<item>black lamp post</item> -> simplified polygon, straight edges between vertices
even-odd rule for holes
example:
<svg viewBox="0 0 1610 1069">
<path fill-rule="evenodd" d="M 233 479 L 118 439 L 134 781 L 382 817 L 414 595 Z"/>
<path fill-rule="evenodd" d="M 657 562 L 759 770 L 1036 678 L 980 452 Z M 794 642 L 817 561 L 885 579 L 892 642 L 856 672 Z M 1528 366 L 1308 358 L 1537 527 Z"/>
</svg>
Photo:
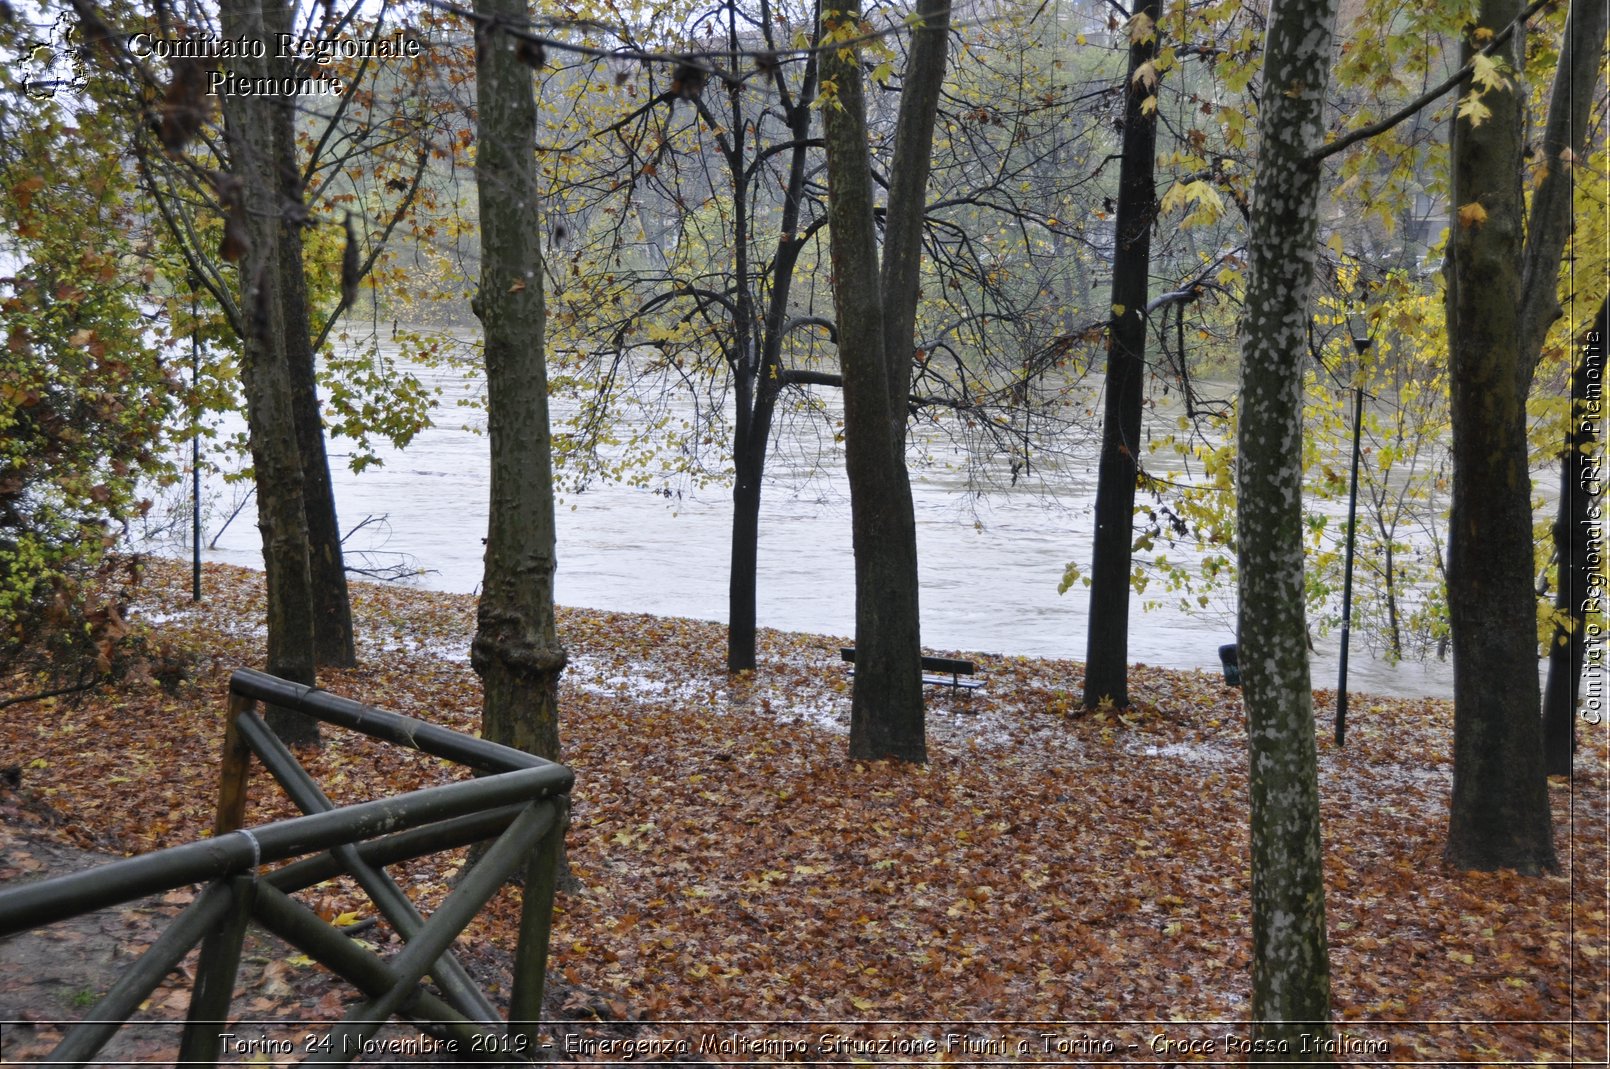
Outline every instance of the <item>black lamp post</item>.
<svg viewBox="0 0 1610 1069">
<path fill-rule="evenodd" d="M 1352 585 L 1356 527 L 1357 484 L 1361 452 L 1361 435 L 1364 392 L 1362 385 L 1363 357 L 1373 343 L 1365 325 L 1359 321 L 1362 317 L 1350 316 L 1350 326 L 1358 359 L 1355 374 L 1352 454 L 1350 480 L 1348 521 L 1344 562 L 1344 585 L 1339 660 L 1339 677 L 1335 717 L 1335 741 L 1339 748 L 1345 745 L 1346 724 L 1348 663 L 1350 636 Z"/>
<path fill-rule="evenodd" d="M 201 480 L 199 464 L 199 444 L 200 434 L 199 417 L 192 417 L 192 439 L 192 600 L 198 602 L 202 599 L 201 574 Z M 199 405 L 200 344 L 199 335 L 198 279 L 192 271 L 188 279 L 191 299 L 192 361 L 192 387 L 196 397 L 192 402 Z"/>
</svg>

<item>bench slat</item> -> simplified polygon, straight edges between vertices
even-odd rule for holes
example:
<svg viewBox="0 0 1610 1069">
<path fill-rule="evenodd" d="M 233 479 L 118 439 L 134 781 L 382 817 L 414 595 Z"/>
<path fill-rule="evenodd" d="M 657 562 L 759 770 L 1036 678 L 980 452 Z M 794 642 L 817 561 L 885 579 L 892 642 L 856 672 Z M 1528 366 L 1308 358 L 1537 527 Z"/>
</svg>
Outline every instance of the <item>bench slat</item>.
<svg viewBox="0 0 1610 1069">
<path fill-rule="evenodd" d="M 986 684 L 983 680 L 960 678 L 949 676 L 938 676 L 924 675 L 923 680 L 925 684 L 971 690 L 983 688 Z"/>
<path fill-rule="evenodd" d="M 922 670 L 926 673 L 923 677 L 924 684 L 948 686 L 963 689 L 977 689 L 984 687 L 984 680 L 962 680 L 959 676 L 976 674 L 977 669 L 976 662 L 959 659 L 924 655 L 921 659 Z M 855 648 L 841 647 L 841 659 L 848 663 L 855 663 Z M 942 676 L 936 673 L 949 673 Z"/>
<path fill-rule="evenodd" d="M 923 669 L 932 672 L 942 672 L 966 674 L 975 674 L 977 669 L 975 662 L 959 659 L 925 655 L 921 659 Z M 841 659 L 848 663 L 855 663 L 855 650 L 851 648 L 841 648 Z"/>
</svg>

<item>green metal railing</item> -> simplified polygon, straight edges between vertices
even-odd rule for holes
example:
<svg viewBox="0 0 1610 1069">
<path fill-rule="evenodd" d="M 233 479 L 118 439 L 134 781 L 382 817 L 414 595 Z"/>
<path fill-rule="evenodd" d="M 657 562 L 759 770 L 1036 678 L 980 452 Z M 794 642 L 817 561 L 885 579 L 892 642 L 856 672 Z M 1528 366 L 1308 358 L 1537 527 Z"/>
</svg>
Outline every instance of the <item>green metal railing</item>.
<svg viewBox="0 0 1610 1069">
<path fill-rule="evenodd" d="M 365 996 L 319 1045 L 321 1063 L 342 1064 L 361 1054 L 369 1037 L 395 1015 L 406 1017 L 460 1059 L 500 1061 L 537 1054 L 552 909 L 574 774 L 567 768 L 532 755 L 243 668 L 232 675 L 216 829 L 212 838 L 0 891 L 0 937 L 206 880 L 208 885 L 55 1048 L 50 1064 L 83 1065 L 90 1061 L 194 946 L 202 945 L 179 1052 L 181 1063 L 216 1064 L 227 1032 L 228 1014 L 248 923 L 253 920 L 357 987 Z M 337 809 L 255 710 L 260 701 L 474 768 L 481 777 Z M 488 899 L 524 865 L 524 898 L 507 1024 L 448 948 Z M 363 948 L 290 895 L 340 875 L 352 875 L 406 944 L 389 961 Z M 387 865 L 495 837 L 491 844 L 427 921 L 384 870 Z M 252 756 L 269 771 L 306 816 L 243 829 Z M 439 994 L 422 984 L 428 974 Z M 262 865 L 289 862 L 264 873 Z"/>
</svg>

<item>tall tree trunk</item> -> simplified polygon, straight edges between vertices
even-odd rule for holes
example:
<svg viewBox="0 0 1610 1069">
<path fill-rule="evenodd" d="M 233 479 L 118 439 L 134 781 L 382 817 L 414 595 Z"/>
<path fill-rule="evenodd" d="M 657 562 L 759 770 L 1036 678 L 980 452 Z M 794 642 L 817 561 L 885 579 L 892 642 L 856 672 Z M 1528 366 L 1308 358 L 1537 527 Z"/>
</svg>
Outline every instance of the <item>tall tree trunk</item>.
<svg viewBox="0 0 1610 1069">
<path fill-rule="evenodd" d="M 756 308 L 750 246 L 752 237 L 751 192 L 756 177 L 749 165 L 746 146 L 750 143 L 747 117 L 744 112 L 744 86 L 734 81 L 726 85 L 727 131 L 717 137 L 728 169 L 734 257 L 734 280 L 729 361 L 734 373 L 736 409 L 733 448 L 734 471 L 732 540 L 729 579 L 728 671 L 741 671 L 755 667 L 756 592 L 758 569 L 759 510 L 767 440 L 764 432 L 755 440 L 756 403 L 761 372 L 762 346 Z M 728 60 L 735 68 L 742 61 L 742 40 L 736 1 L 727 0 Z M 754 130 L 754 144 L 759 148 L 759 130 Z"/>
<path fill-rule="evenodd" d="M 1557 615 L 1551 643 L 1543 707 L 1544 750 L 1546 774 L 1570 776 L 1576 744 L 1576 720 L 1586 648 L 1585 630 L 1591 603 L 1590 533 L 1599 520 L 1595 489 L 1599 464 L 1597 422 L 1588 403 L 1602 387 L 1605 363 L 1606 333 L 1610 328 L 1610 303 L 1602 302 L 1594 324 L 1581 340 L 1572 378 L 1570 413 L 1562 456 L 1559 509 L 1553 532 L 1557 560 L 1555 608 Z"/>
<path fill-rule="evenodd" d="M 257 487 L 258 521 L 263 541 L 267 591 L 268 672 L 307 685 L 315 682 L 314 628 L 307 525 L 303 505 L 303 475 L 294 430 L 294 399 L 284 343 L 283 277 L 279 260 L 284 222 L 275 174 L 279 152 L 275 112 L 280 102 L 268 97 L 224 96 L 223 102 L 230 167 L 224 198 L 236 231 L 246 239 L 240 263 L 242 301 L 248 328 L 243 341 L 242 373 L 251 451 Z M 251 0 L 225 0 L 218 12 L 223 35 L 264 42 L 265 52 L 272 54 L 260 4 Z M 289 743 L 316 743 L 319 738 L 317 722 L 299 713 L 270 707 L 267 717 L 270 726 Z M 244 57 L 232 62 L 243 77 L 266 76 L 265 60 Z"/>
<path fill-rule="evenodd" d="M 352 667 L 357 663 L 348 588 L 317 388 L 315 356 L 313 352 L 301 230 L 292 220 L 280 228 L 279 260 L 283 338 L 291 384 L 296 437 L 303 470 L 303 504 L 308 530 L 314 618 L 316 664 L 330 667 Z M 294 211 L 305 208 L 295 136 L 294 97 L 269 98 L 274 115 L 277 152 L 275 177 L 282 205 Z M 292 11 L 282 0 L 265 0 L 264 19 L 270 33 L 289 33 Z M 274 76 L 289 77 L 293 63 L 271 60 Z"/>
<path fill-rule="evenodd" d="M 915 371 L 915 323 L 921 282 L 922 240 L 926 219 L 926 194 L 931 164 L 933 135 L 948 55 L 951 0 L 918 0 L 902 85 L 890 171 L 883 256 L 879 278 L 884 310 L 884 345 L 891 430 L 903 470 L 911 382 Z"/>
<path fill-rule="evenodd" d="M 1452 179 L 1451 223 L 1445 272 L 1450 358 L 1453 478 L 1447 587 L 1454 662 L 1454 779 L 1446 856 L 1453 865 L 1481 869 L 1511 868 L 1534 873 L 1554 865 L 1554 853 L 1541 748 L 1529 463 L 1524 402 L 1532 370 L 1522 356 L 1523 146 L 1522 103 L 1513 83 L 1489 88 L 1481 100 L 1490 113 L 1480 124 L 1456 116 L 1451 139 Z M 1482 0 L 1477 20 L 1467 32 L 1462 53 L 1468 61 L 1480 42 L 1515 19 L 1521 7 L 1519 0 Z M 1519 54 L 1513 43 L 1503 51 L 1517 70 Z"/>
<path fill-rule="evenodd" d="M 1155 55 L 1159 0 L 1145 0 L 1132 18 L 1120 180 L 1117 208 L 1103 431 L 1095 505 L 1095 523 L 1088 621 L 1084 705 L 1093 708 L 1106 698 L 1119 707 L 1127 706 L 1128 637 L 1134 509 L 1145 377 L 1146 309 L 1150 286 L 1150 235 L 1156 215 L 1155 170 L 1156 119 L 1154 87 L 1138 76 Z M 1149 112 L 1142 106 L 1150 99 L 1155 107 Z"/>
<path fill-rule="evenodd" d="M 778 404 L 778 381 L 773 375 L 778 366 L 778 355 L 768 339 L 757 366 L 765 369 L 747 390 L 739 390 L 739 418 L 733 438 L 733 543 L 728 573 L 728 624 L 726 628 L 726 671 L 749 671 L 755 668 L 755 604 L 758 590 L 757 576 L 760 569 L 760 492 L 765 485 L 766 449 L 771 443 L 771 419 Z M 773 286 L 781 288 L 785 307 L 787 299 L 787 277 L 773 274 Z M 784 270 L 792 271 L 792 262 Z"/>
<path fill-rule="evenodd" d="M 789 97 L 784 86 L 778 86 L 793 144 L 775 251 L 770 268 L 770 288 L 761 328 L 760 351 L 752 367 L 739 370 L 734 455 L 733 519 L 729 579 L 728 672 L 738 672 L 756 668 L 757 583 L 761 495 L 770 433 L 783 375 L 782 348 L 789 325 L 789 301 L 795 268 L 804 241 L 798 234 L 805 192 L 810 128 L 813 120 L 818 64 L 814 54 L 808 58 L 796 95 Z M 729 177 L 746 202 L 760 171 L 741 158 L 729 158 Z M 734 116 L 740 116 L 741 86 L 729 93 Z"/>
<path fill-rule="evenodd" d="M 288 283 L 285 294 L 286 330 L 295 427 L 304 478 L 304 508 L 309 532 L 310 564 L 313 586 L 316 660 L 321 667 L 352 667 L 356 665 L 355 640 L 341 534 L 327 454 L 306 305 L 300 235 L 287 236 L 281 267 Z M 299 294 L 289 286 L 294 278 L 303 292 Z"/>
<path fill-rule="evenodd" d="M 856 581 L 856 672 L 852 698 L 850 756 L 865 759 L 926 760 L 914 512 L 904 450 L 905 401 L 909 386 L 921 228 L 933 116 L 906 115 L 907 106 L 931 109 L 938 95 L 925 81 L 943 78 L 943 48 L 936 54 L 924 35 L 945 36 L 945 0 L 926 0 L 919 9 L 925 24 L 915 32 L 896 135 L 884 256 L 895 258 L 880 274 L 862 73 L 853 48 L 831 50 L 822 60 L 823 79 L 835 82 L 835 98 L 825 102 L 823 122 L 829 173 L 828 213 L 833 284 L 845 410 L 846 463 L 850 486 Z M 823 40 L 853 29 L 859 17 L 858 3 L 823 12 Z"/>
<path fill-rule="evenodd" d="M 1322 107 L 1330 73 L 1337 0 L 1277 0 L 1270 14 L 1259 122 L 1262 152 L 1254 193 L 1249 278 L 1242 320 L 1238 492 L 1239 643 L 1249 737 L 1253 903 L 1253 1002 L 1254 1036 L 1269 1043 L 1259 1058 L 1278 1061 L 1323 1061 L 1311 1039 L 1329 1034 L 1329 980 L 1314 722 L 1306 645 L 1301 498 L 1302 381 L 1321 182 L 1320 165 L 1306 157 L 1323 136 Z"/>
<path fill-rule="evenodd" d="M 1602 182 L 1603 176 L 1584 169 L 1581 162 L 1587 158 L 1589 121 L 1594 106 L 1596 85 L 1605 68 L 1605 41 L 1610 22 L 1610 7 L 1601 0 L 1573 0 L 1569 10 L 1546 113 L 1536 146 L 1545 165 L 1530 203 L 1519 302 L 1522 312 L 1520 332 L 1521 359 L 1529 382 L 1551 324 L 1563 313 L 1558 301 L 1561 262 L 1564 248 L 1574 228 L 1573 207 L 1576 179 L 1581 174 Z"/>
<path fill-rule="evenodd" d="M 752 398 L 740 390 L 740 418 L 734 441 L 734 506 L 730 552 L 728 650 L 727 667 L 729 672 L 752 670 L 756 667 L 757 606 L 760 511 L 770 430 L 780 389 L 778 382 L 779 357 L 771 337 L 770 325 L 759 366 L 764 369 L 751 388 Z M 786 296 L 792 270 L 792 260 L 785 266 L 774 266 L 773 286 L 782 291 L 782 308 L 786 309 Z"/>
<path fill-rule="evenodd" d="M 752 670 L 756 667 L 757 595 L 759 520 L 764 460 L 764 443 L 756 459 L 745 420 L 735 435 L 734 450 L 735 472 L 729 570 L 728 648 L 727 668 L 730 673 Z"/>
<path fill-rule="evenodd" d="M 778 365 L 775 355 L 762 357 L 761 367 L 768 369 L 754 385 L 752 401 L 740 392 L 739 403 L 748 416 L 740 421 L 734 440 L 734 461 L 733 516 L 730 553 L 728 647 L 727 670 L 732 673 L 756 668 L 757 603 L 760 512 L 769 437 L 779 390 L 775 379 L 766 378 Z M 786 290 L 787 280 L 774 277 L 774 283 Z"/>
<path fill-rule="evenodd" d="M 484 689 L 482 733 L 486 738 L 550 759 L 559 759 L 558 686 L 566 655 L 558 639 L 553 600 L 555 529 L 544 342 L 545 314 L 535 169 L 535 108 L 531 69 L 516 56 L 516 39 L 495 25 L 526 26 L 529 17 L 523 0 L 476 0 L 477 141 L 476 174 L 481 240 L 481 273 L 474 308 L 483 325 L 491 457 L 491 500 L 484 577 L 471 655 Z"/>
</svg>

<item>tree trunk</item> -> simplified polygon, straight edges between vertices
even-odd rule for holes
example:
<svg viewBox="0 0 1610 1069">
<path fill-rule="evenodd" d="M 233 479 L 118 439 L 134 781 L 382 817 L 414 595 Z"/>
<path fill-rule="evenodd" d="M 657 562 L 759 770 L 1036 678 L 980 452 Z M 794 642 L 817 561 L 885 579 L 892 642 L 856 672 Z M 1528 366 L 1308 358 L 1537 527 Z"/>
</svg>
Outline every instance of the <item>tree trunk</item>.
<svg viewBox="0 0 1610 1069">
<path fill-rule="evenodd" d="M 1553 532 L 1557 561 L 1555 609 L 1557 616 L 1549 651 L 1549 665 L 1543 705 L 1544 754 L 1547 775 L 1571 776 L 1576 742 L 1576 720 L 1586 648 L 1585 631 L 1589 612 L 1602 612 L 1602 604 L 1594 601 L 1589 553 L 1592 529 L 1599 521 L 1595 490 L 1598 479 L 1596 420 L 1588 403 L 1602 387 L 1605 361 L 1605 336 L 1610 327 L 1610 304 L 1602 302 L 1594 325 L 1582 339 L 1572 377 L 1570 414 L 1562 457 L 1559 510 Z"/>
<path fill-rule="evenodd" d="M 729 581 L 729 672 L 755 668 L 755 609 L 758 563 L 759 511 L 767 441 L 764 430 L 756 441 L 755 425 L 762 347 L 758 329 L 750 246 L 752 237 L 751 192 L 755 178 L 747 160 L 748 126 L 743 108 L 745 87 L 735 82 L 726 85 L 729 126 L 721 140 L 730 180 L 735 285 L 732 292 L 732 336 L 729 362 L 734 372 L 736 405 L 733 453 L 735 476 L 733 495 L 734 510 Z M 736 0 L 727 0 L 729 61 L 735 68 L 741 60 L 741 41 Z M 759 149 L 759 129 L 754 130 L 754 143 Z"/>
<path fill-rule="evenodd" d="M 773 417 L 780 388 L 772 377 L 774 368 L 780 373 L 780 358 L 768 340 L 760 366 L 765 369 L 753 387 L 752 399 L 740 390 L 740 413 L 747 412 L 747 418 L 740 418 L 734 441 L 734 508 L 731 538 L 729 579 L 728 672 L 752 671 L 756 666 L 758 544 L 763 480 Z M 773 286 L 781 292 L 782 308 L 786 309 L 786 296 L 792 270 L 792 260 L 784 267 L 774 268 Z"/>
<path fill-rule="evenodd" d="M 880 279 L 884 318 L 884 344 L 891 429 L 902 469 L 908 419 L 908 400 L 915 367 L 915 330 L 917 302 L 921 286 L 922 239 L 926 218 L 926 193 L 931 163 L 933 135 L 949 49 L 950 0 L 919 0 L 901 91 L 887 201 L 885 237 Z"/>
<path fill-rule="evenodd" d="M 735 471 L 729 571 L 728 672 L 752 670 L 756 667 L 757 589 L 759 520 L 767 439 L 763 433 L 757 446 L 753 426 L 755 415 L 752 408 L 746 415 L 741 412 L 734 443 L 734 463 Z M 750 405 L 740 390 L 739 405 Z"/>
<path fill-rule="evenodd" d="M 1453 478 L 1447 588 L 1454 663 L 1454 784 L 1446 855 L 1452 865 L 1480 869 L 1512 868 L 1532 874 L 1553 866 L 1555 860 L 1541 748 L 1529 464 L 1525 404 L 1531 369 L 1522 356 L 1523 142 L 1522 101 L 1512 84 L 1489 88 L 1481 100 L 1490 113 L 1479 125 L 1456 116 L 1451 139 L 1452 181 L 1451 220 L 1445 274 L 1450 358 Z M 1513 21 L 1520 9 L 1519 0 L 1482 0 L 1477 20 L 1466 35 L 1462 53 L 1468 61 L 1479 41 Z M 1520 65 L 1514 44 L 1503 49 L 1513 68 Z"/>
<path fill-rule="evenodd" d="M 291 384 L 295 431 L 303 472 L 303 506 L 308 529 L 315 637 L 315 660 L 319 666 L 351 667 L 356 664 L 354 635 L 344 560 L 318 396 L 300 227 L 289 221 L 280 228 L 279 262 L 284 345 Z M 274 117 L 277 149 L 276 180 L 282 205 L 302 209 L 304 202 L 295 138 L 294 97 L 269 98 Z M 291 10 L 280 0 L 266 0 L 263 17 L 270 33 L 290 32 Z M 276 76 L 290 76 L 292 63 L 270 61 Z"/>
<path fill-rule="evenodd" d="M 879 266 L 861 65 L 851 48 L 832 50 L 822 61 L 824 79 L 834 79 L 836 96 L 825 103 L 823 120 L 829 173 L 828 210 L 831 260 L 845 411 L 846 466 L 851 490 L 852 534 L 856 579 L 856 671 L 852 696 L 850 756 L 859 759 L 926 760 L 914 513 L 901 435 L 896 435 Z M 855 4 L 823 14 L 824 40 L 858 20 L 860 8 Z M 901 364 L 909 364 L 909 335 Z M 899 415 L 903 421 L 905 389 Z"/>
<path fill-rule="evenodd" d="M 552 760 L 559 759 L 558 686 L 566 655 L 558 640 L 553 600 L 555 529 L 544 344 L 545 313 L 535 172 L 535 109 L 531 69 L 516 56 L 516 38 L 493 27 L 498 23 L 524 27 L 529 16 L 522 0 L 476 0 L 477 137 L 476 174 L 481 240 L 481 273 L 474 308 L 484 327 L 491 465 L 491 500 L 484 577 L 471 656 L 484 688 L 482 736 Z"/>
<path fill-rule="evenodd" d="M 807 59 L 796 96 L 784 102 L 792 146 L 775 253 L 771 261 L 769 294 L 762 323 L 758 361 L 738 370 L 738 411 L 734 442 L 734 511 L 729 579 L 728 672 L 752 670 L 756 667 L 756 611 L 760 507 L 769 438 L 783 370 L 782 351 L 789 320 L 791 285 L 803 242 L 798 233 L 805 193 L 810 129 L 813 120 L 818 64 L 814 54 Z M 738 197 L 747 202 L 759 172 L 740 156 L 729 157 L 729 173 Z M 729 94 L 734 119 L 739 119 L 743 87 L 735 87 Z M 749 291 L 748 279 L 740 279 L 740 286 Z M 756 135 L 754 152 L 763 151 Z"/>
<path fill-rule="evenodd" d="M 297 440 L 304 473 L 304 507 L 309 531 L 310 563 L 313 586 L 316 660 L 320 666 L 343 668 L 356 666 L 355 640 L 341 533 L 330 474 L 305 300 L 288 289 L 286 293 L 286 333 L 293 392 L 293 408 Z M 281 266 L 287 276 L 302 278 L 300 237 L 287 240 L 286 256 L 294 252 L 298 258 Z"/>
<path fill-rule="evenodd" d="M 1145 0 L 1134 15 L 1126 87 L 1126 105 L 1117 208 L 1102 447 L 1099 461 L 1087 636 L 1087 655 L 1084 704 L 1092 709 L 1105 698 L 1120 708 L 1127 706 L 1128 635 L 1134 510 L 1145 374 L 1146 320 L 1144 313 L 1150 289 L 1150 237 L 1156 214 L 1155 171 L 1156 117 L 1142 108 L 1147 99 L 1155 103 L 1154 89 L 1136 76 L 1155 56 L 1159 0 Z"/>
<path fill-rule="evenodd" d="M 1321 180 L 1320 166 L 1306 157 L 1323 136 L 1322 108 L 1332 61 L 1336 0 L 1286 0 L 1273 5 L 1266 47 L 1260 128 L 1262 152 L 1254 194 L 1249 279 L 1242 320 L 1238 490 L 1239 652 L 1249 733 L 1253 906 L 1253 1016 L 1255 1037 L 1269 1044 L 1258 1058 L 1277 1061 L 1324 1061 L 1312 1039 L 1329 1035 L 1329 980 L 1314 722 L 1306 645 L 1301 498 L 1302 380 Z"/>
<path fill-rule="evenodd" d="M 734 478 L 729 577 L 728 672 L 752 671 L 756 666 L 757 588 L 761 495 L 772 421 L 779 390 L 775 377 L 779 372 L 779 355 L 771 340 L 772 328 L 769 324 L 760 359 L 754 365 L 762 371 L 738 374 L 738 415 L 733 444 Z M 782 292 L 783 309 L 792 272 L 792 260 L 785 266 L 774 266 L 773 285 Z"/>
<path fill-rule="evenodd" d="M 314 629 L 307 526 L 303 507 L 303 475 L 294 432 L 292 388 L 284 343 L 283 280 L 279 258 L 284 223 L 278 200 L 275 170 L 279 154 L 275 114 L 279 102 L 268 97 L 224 96 L 223 102 L 230 167 L 224 198 L 247 243 L 239 262 L 243 307 L 248 328 L 243 343 L 242 374 L 251 451 L 257 487 L 258 523 L 263 539 L 267 594 L 267 672 L 309 686 L 315 682 Z M 261 5 L 251 0 L 228 0 L 219 7 L 220 28 L 227 38 L 250 38 L 268 45 Z M 270 726 L 288 743 L 316 743 L 320 737 L 316 720 L 272 706 L 266 715 Z M 266 76 L 265 61 L 247 57 L 232 61 L 244 77 Z"/>
<path fill-rule="evenodd" d="M 1610 7 L 1601 0 L 1573 1 L 1569 10 L 1548 104 L 1548 108 L 1536 146 L 1545 164 L 1530 204 L 1519 303 L 1523 311 L 1520 332 L 1521 358 L 1528 377 L 1538 361 L 1548 328 L 1562 313 L 1558 300 L 1561 260 L 1566 243 L 1573 230 L 1573 203 L 1578 176 L 1591 175 L 1580 163 L 1588 157 L 1588 132 L 1598 79 L 1604 68 L 1606 31 L 1610 24 Z M 1603 181 L 1602 173 L 1589 179 Z"/>
</svg>

